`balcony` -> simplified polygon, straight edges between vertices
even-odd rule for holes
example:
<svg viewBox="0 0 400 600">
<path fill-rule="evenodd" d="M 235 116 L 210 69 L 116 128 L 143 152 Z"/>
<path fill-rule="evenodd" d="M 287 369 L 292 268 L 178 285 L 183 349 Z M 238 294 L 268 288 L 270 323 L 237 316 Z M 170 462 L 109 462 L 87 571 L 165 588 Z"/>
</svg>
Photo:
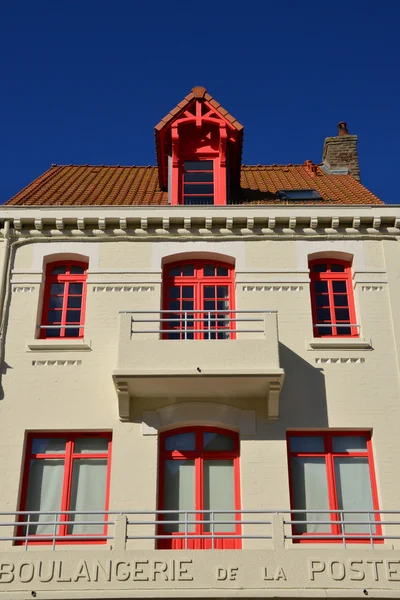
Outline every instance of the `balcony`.
<svg viewBox="0 0 400 600">
<path fill-rule="evenodd" d="M 122 598 L 153 597 L 190 598 L 195 590 L 198 597 L 285 597 L 363 597 L 370 594 L 374 597 L 398 598 L 400 574 L 400 511 L 347 512 L 336 510 L 334 516 L 325 510 L 327 526 L 338 525 L 340 534 L 311 535 L 308 544 L 299 544 L 293 528 L 324 524 L 320 510 L 311 511 L 307 520 L 303 511 L 286 510 L 201 511 L 181 512 L 169 510 L 167 522 L 165 511 L 110 511 L 106 513 L 43 513 L 0 513 L 0 588 L 7 598 L 49 597 L 54 598 L 90 598 L 99 597 Z M 180 530 L 180 549 L 156 549 L 167 539 L 177 539 L 175 535 L 160 533 L 160 522 Z M 58 527 L 69 523 L 75 527 L 82 527 L 82 534 L 74 539 L 57 536 Z M 238 539 L 237 551 L 221 550 L 221 539 Z M 46 535 L 31 535 L 38 521 L 43 524 Z M 207 526 L 208 534 L 199 534 L 202 524 Z M 232 525 L 234 533 L 223 533 Z M 208 549 L 207 553 L 195 549 Z"/>
<path fill-rule="evenodd" d="M 128 420 L 130 403 L 138 398 L 197 399 L 210 399 L 226 402 L 234 398 L 257 398 L 265 403 L 267 418 L 276 419 L 279 413 L 279 399 L 284 373 L 279 364 L 277 312 L 249 311 L 198 311 L 194 314 L 181 311 L 138 311 L 120 313 L 120 322 L 117 367 L 113 374 L 113 378 L 117 392 L 120 420 Z"/>
</svg>

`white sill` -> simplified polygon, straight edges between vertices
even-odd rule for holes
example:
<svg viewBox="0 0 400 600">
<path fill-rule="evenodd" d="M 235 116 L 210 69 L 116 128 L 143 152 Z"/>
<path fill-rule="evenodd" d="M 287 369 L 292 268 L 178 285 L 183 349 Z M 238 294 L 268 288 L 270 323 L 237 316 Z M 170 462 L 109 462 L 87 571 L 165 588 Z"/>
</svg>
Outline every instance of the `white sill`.
<svg viewBox="0 0 400 600">
<path fill-rule="evenodd" d="M 310 349 L 325 349 L 338 350 L 359 349 L 372 350 L 372 341 L 363 338 L 349 337 L 347 338 L 313 338 L 308 341 L 307 347 L 310 351 Z"/>
<path fill-rule="evenodd" d="M 57 350 L 61 351 L 65 350 L 67 351 L 71 350 L 76 351 L 87 351 L 91 350 L 91 340 L 87 340 L 78 338 L 76 339 L 39 339 L 27 340 L 26 345 L 27 351 L 52 351 Z"/>
</svg>

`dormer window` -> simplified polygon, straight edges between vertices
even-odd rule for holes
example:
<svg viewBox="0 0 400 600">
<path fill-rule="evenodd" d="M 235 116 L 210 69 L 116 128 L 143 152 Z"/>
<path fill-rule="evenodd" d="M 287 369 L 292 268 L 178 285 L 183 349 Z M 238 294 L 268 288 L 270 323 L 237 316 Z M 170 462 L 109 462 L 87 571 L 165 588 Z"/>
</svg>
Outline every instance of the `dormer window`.
<svg viewBox="0 0 400 600">
<path fill-rule="evenodd" d="M 156 140 L 159 182 L 161 189 L 168 190 L 169 203 L 173 205 L 227 205 L 228 190 L 240 186 L 241 158 L 243 127 L 201 87 L 195 87 L 189 95 L 156 126 Z"/>
<path fill-rule="evenodd" d="M 183 205 L 210 205 L 214 204 L 214 167 L 213 160 L 198 160 L 196 161 L 185 161 L 183 171 Z"/>
</svg>

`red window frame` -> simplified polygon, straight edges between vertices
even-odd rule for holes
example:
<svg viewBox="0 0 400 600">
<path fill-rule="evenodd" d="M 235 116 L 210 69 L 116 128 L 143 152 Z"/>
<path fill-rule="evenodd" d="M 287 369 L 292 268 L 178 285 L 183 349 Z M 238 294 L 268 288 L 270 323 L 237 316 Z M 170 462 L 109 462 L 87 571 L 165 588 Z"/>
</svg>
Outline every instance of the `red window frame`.
<svg viewBox="0 0 400 600">
<path fill-rule="evenodd" d="M 159 468 L 158 491 L 158 510 L 164 510 L 164 460 L 190 460 L 195 462 L 195 510 L 204 510 L 204 460 L 232 460 L 234 473 L 234 502 L 235 510 L 241 510 L 240 483 L 240 446 L 238 433 L 222 428 L 198 426 L 180 428 L 166 431 L 159 435 Z M 178 532 L 174 533 L 166 532 L 162 524 L 157 527 L 157 535 L 172 535 L 171 539 L 158 539 L 157 549 L 212 549 L 211 533 L 204 531 L 203 517 L 201 513 L 196 515 L 195 520 L 199 521 L 191 531 L 189 528 L 189 539 L 186 547 L 185 533 Z M 231 534 L 214 531 L 214 549 L 241 549 L 242 543 L 240 538 L 233 537 L 229 540 L 229 535 L 241 535 L 241 513 L 236 513 L 235 519 L 237 523 L 234 530 Z M 234 449 L 230 451 L 207 451 L 203 449 L 203 433 L 212 432 L 231 437 L 234 443 Z M 181 450 L 169 451 L 165 450 L 165 440 L 170 436 L 194 431 L 196 438 L 196 451 Z M 203 538 L 199 539 L 194 538 L 190 539 L 190 534 L 195 535 L 209 535 L 210 539 Z M 218 533 L 228 537 L 218 538 Z M 163 521 L 162 513 L 158 520 Z"/>
<path fill-rule="evenodd" d="M 292 457 L 298 457 L 325 458 L 327 487 L 328 491 L 329 510 L 339 510 L 334 461 L 335 458 L 352 457 L 368 458 L 368 462 L 373 506 L 373 510 L 379 510 L 378 492 L 377 488 L 372 445 L 371 432 L 363 430 L 339 431 L 332 432 L 324 431 L 287 431 L 287 440 L 288 468 L 291 509 L 296 509 L 292 479 Z M 296 437 L 324 437 L 324 452 L 300 452 L 292 451 L 290 447 L 290 439 Z M 366 437 L 366 451 L 342 452 L 334 452 L 332 441 L 334 437 Z M 323 537 L 327 534 L 341 535 L 341 525 L 332 523 L 329 531 L 318 533 L 302 533 L 302 537 L 292 540 L 298 543 L 318 543 L 322 542 L 333 543 L 343 543 L 342 539 L 331 539 Z M 363 543 L 370 541 L 370 533 L 361 534 L 357 533 L 353 534 L 362 536 L 367 539 L 353 539 L 345 537 L 346 543 Z M 374 535 L 381 536 L 380 514 L 374 514 L 376 523 Z M 330 513 L 330 521 L 340 521 L 340 513 Z M 299 513 L 292 513 L 292 520 L 299 519 Z M 294 524 L 292 528 L 293 535 L 299 535 Z M 374 543 L 382 543 L 383 539 L 374 539 Z M 313 512 L 312 508 L 301 512 L 306 513 Z M 319 537 L 317 539 L 309 539 L 310 535 Z M 346 534 L 352 536 L 351 531 Z"/>
<path fill-rule="evenodd" d="M 163 313 L 162 329 L 170 331 L 162 334 L 162 339 L 193 339 L 197 340 L 212 339 L 235 339 L 236 335 L 235 331 L 223 333 L 224 329 L 235 330 L 235 321 L 227 321 L 223 324 L 223 319 L 210 321 L 211 335 L 203 330 L 207 329 L 208 319 L 203 311 L 206 301 L 215 301 L 217 307 L 218 298 L 205 298 L 205 287 L 218 286 L 228 287 L 228 297 L 220 300 L 227 300 L 229 308 L 222 311 L 226 318 L 234 319 L 236 312 L 227 312 L 227 310 L 235 311 L 234 266 L 224 262 L 204 259 L 190 260 L 178 261 L 165 265 L 163 271 L 163 310 L 169 310 L 171 298 L 170 293 L 171 288 L 177 287 L 181 290 L 179 295 L 176 299 L 182 309 L 176 309 L 179 318 L 185 309 L 185 300 L 191 300 L 192 298 L 184 299 L 182 291 L 184 287 L 193 287 L 193 308 L 186 311 L 199 321 L 193 321 L 192 326 L 186 323 L 186 329 L 191 338 L 185 337 L 185 323 L 183 317 L 178 323 L 169 321 L 167 317 L 174 318 L 171 313 Z M 215 275 L 205 275 L 205 267 L 215 267 Z M 184 268 L 193 265 L 193 275 L 184 275 Z M 182 268 L 182 274 L 178 275 L 172 274 L 173 270 Z M 218 275 L 218 269 L 226 271 L 227 275 Z M 172 337 L 172 332 L 179 332 L 179 337 Z M 191 335 L 189 329 L 198 330 Z M 216 333 L 214 338 L 214 329 Z"/>
<path fill-rule="evenodd" d="M 191 160 L 186 159 L 183 161 L 181 178 L 182 194 L 182 205 L 215 205 L 215 200 L 216 183 L 215 178 L 215 160 L 212 158 L 205 158 L 203 159 L 195 158 Z M 212 181 L 185 181 L 185 177 L 187 173 L 194 174 L 212 174 Z M 213 189 L 212 193 L 190 193 L 190 187 L 195 186 L 208 186 L 213 185 Z M 190 198 L 194 199 L 199 197 L 210 198 L 211 202 L 190 202 Z M 212 168 L 208 169 L 202 168 L 202 163 L 209 163 L 212 162 Z M 197 163 L 197 168 L 186 168 L 186 163 Z M 187 192 L 185 186 L 189 187 Z M 189 201 L 185 202 L 187 198 Z"/>
<path fill-rule="evenodd" d="M 349 262 L 331 258 L 333 259 L 317 259 L 309 262 L 310 276 L 311 283 L 310 284 L 313 327 L 313 337 L 359 337 L 359 328 L 354 326 L 346 328 L 337 325 L 345 325 L 347 324 L 356 325 L 356 315 L 352 283 L 352 279 L 351 266 Z M 349 314 L 349 318 L 343 319 L 336 318 L 336 311 L 344 310 L 348 309 Z M 330 313 L 330 318 L 324 319 L 318 319 L 318 311 L 328 309 Z M 317 292 L 317 285 L 322 282 L 326 282 L 326 288 L 327 292 Z M 340 282 L 345 284 L 345 291 L 339 291 L 335 290 L 335 283 Z M 336 303 L 344 298 L 346 298 L 347 304 L 336 305 Z M 314 271 L 318 266 L 322 267 L 326 267 L 326 271 Z M 317 304 L 323 300 L 322 297 L 326 297 L 326 304 Z M 331 269 L 337 267 L 344 269 L 342 271 L 335 271 Z M 332 325 L 332 327 L 319 327 L 316 325 Z"/>
<path fill-rule="evenodd" d="M 84 262 L 71 261 L 58 261 L 48 264 L 46 270 L 45 290 L 44 295 L 40 334 L 40 339 L 47 339 L 70 338 L 72 339 L 83 338 L 85 317 L 87 288 L 86 284 L 88 264 Z M 81 303 L 79 321 L 74 321 L 68 320 L 68 312 L 80 310 L 74 307 L 68 308 L 68 298 L 72 296 L 82 298 Z M 62 307 L 54 308 L 50 306 L 51 298 L 55 296 L 51 294 L 53 284 L 64 284 L 63 292 L 56 296 L 62 297 Z M 55 329 L 46 329 L 45 325 L 59 324 L 57 320 L 49 322 L 49 314 L 56 311 L 61 313 L 59 335 L 52 335 L 48 333 Z M 82 294 L 69 294 L 71 284 L 82 284 Z M 53 274 L 52 272 L 55 267 L 66 267 L 66 273 Z M 77 267 L 85 269 L 83 273 L 71 273 L 72 267 Z M 78 335 L 71 336 L 72 329 L 79 329 Z M 74 328 L 66 327 L 72 325 L 76 326 Z"/>
<path fill-rule="evenodd" d="M 65 432 L 33 432 L 28 434 L 26 447 L 21 495 L 20 511 L 26 511 L 30 470 L 30 463 L 32 459 L 64 459 L 64 470 L 62 487 L 60 511 L 68 511 L 70 507 L 73 467 L 75 460 L 102 459 L 107 459 L 106 489 L 104 510 L 105 514 L 109 509 L 109 502 L 111 467 L 112 441 L 112 432 L 103 432 L 89 433 L 85 431 L 71 433 Z M 104 525 L 103 533 L 93 534 L 88 534 L 88 539 L 84 539 L 82 534 L 68 534 L 68 523 L 57 526 L 56 544 L 105 544 L 108 540 L 100 539 L 96 540 L 96 536 L 107 536 L 107 525 Z M 32 444 L 34 439 L 42 438 L 67 438 L 65 453 L 53 453 L 38 454 L 32 452 Z M 108 447 L 107 452 L 74 453 L 74 441 L 79 438 L 108 438 Z M 28 536 L 29 544 L 45 545 L 53 543 L 53 535 L 48 533 L 49 540 L 44 539 L 48 534 L 32 534 Z M 19 526 L 17 536 L 26 536 L 25 527 Z M 59 515 L 58 521 L 68 521 L 68 514 Z M 96 515 L 101 519 L 108 520 L 108 515 Z M 58 536 L 68 536 L 68 539 L 57 540 Z M 26 521 L 26 515 L 21 515 L 19 520 Z M 20 541 L 16 544 L 25 544 L 25 541 Z M 79 537 L 81 539 L 73 539 Z"/>
</svg>

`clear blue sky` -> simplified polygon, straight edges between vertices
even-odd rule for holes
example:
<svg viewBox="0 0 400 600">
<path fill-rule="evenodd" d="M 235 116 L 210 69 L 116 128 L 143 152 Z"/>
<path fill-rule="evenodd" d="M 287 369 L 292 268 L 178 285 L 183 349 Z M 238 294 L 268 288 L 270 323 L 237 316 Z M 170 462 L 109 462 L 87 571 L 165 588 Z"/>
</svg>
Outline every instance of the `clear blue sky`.
<svg viewBox="0 0 400 600">
<path fill-rule="evenodd" d="M 400 44 L 399 40 L 400 2 L 396 0 L 351 0 L 335 2 L 288 0 L 233 2 L 140 2 L 133 0 L 59 0 L 45 1 L 17 0 L 0 3 L 0 140 L 0 203 L 5 201 L 54 164 L 155 164 L 153 126 L 196 85 L 202 85 L 245 126 L 243 162 L 247 164 L 301 163 L 308 158 L 320 163 L 324 137 L 336 134 L 336 123 L 347 120 L 350 133 L 358 133 L 362 183 L 385 201 L 399 203 L 398 186 L 400 123 Z"/>
</svg>

